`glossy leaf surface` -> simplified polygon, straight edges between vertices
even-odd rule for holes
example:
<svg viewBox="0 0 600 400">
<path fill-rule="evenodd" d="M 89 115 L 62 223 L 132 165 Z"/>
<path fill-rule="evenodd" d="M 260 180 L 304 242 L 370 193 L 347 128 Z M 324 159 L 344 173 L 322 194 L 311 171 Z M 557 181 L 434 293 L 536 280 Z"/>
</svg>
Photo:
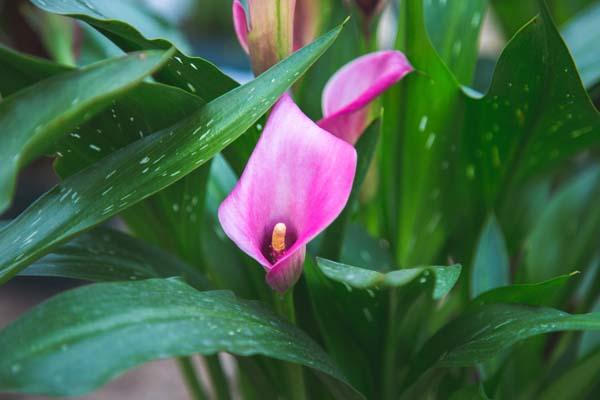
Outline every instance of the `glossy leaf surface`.
<svg viewBox="0 0 600 400">
<path fill-rule="evenodd" d="M 3 355 L 0 361 L 0 391 L 34 393 L 59 396 L 78 395 L 90 392 L 126 370 L 150 360 L 198 353 L 208 355 L 223 351 L 245 356 L 259 354 L 278 359 L 305 365 L 339 380 L 342 384 L 346 381 L 324 352 L 306 335 L 256 303 L 237 299 L 232 293 L 219 291 L 199 292 L 180 281 L 172 279 L 156 279 L 136 282 L 94 284 L 66 292 L 37 307 L 16 321 L 0 333 L 0 349 Z M 345 388 L 348 398 L 361 397 L 346 384 Z M 44 330 L 36 329 L 42 321 L 45 326 Z"/>
</svg>

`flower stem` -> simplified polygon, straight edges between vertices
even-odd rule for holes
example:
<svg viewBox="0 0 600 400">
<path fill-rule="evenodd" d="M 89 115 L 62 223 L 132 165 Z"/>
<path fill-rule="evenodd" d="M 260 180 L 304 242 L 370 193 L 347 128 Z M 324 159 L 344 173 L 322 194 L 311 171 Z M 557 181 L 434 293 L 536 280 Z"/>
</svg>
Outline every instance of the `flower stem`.
<svg viewBox="0 0 600 400">
<path fill-rule="evenodd" d="M 287 397 L 291 400 L 305 400 L 307 399 L 304 381 L 303 370 L 301 365 L 290 363 L 286 363 L 287 386 L 289 390 Z M 275 308 L 278 314 L 287 319 L 291 324 L 296 324 L 296 319 L 293 295 L 293 288 L 282 295 L 278 294 L 275 295 Z"/>
<path fill-rule="evenodd" d="M 217 355 L 205 356 L 206 364 L 208 369 L 208 373 L 211 379 L 214 388 L 215 394 L 217 400 L 226 400 L 230 398 L 227 380 Z"/>
<path fill-rule="evenodd" d="M 195 400 L 206 400 L 207 397 L 200 383 L 195 366 L 194 366 L 190 357 L 179 357 L 177 360 L 180 370 L 190 394 L 191 397 Z"/>
<path fill-rule="evenodd" d="M 397 383 L 395 374 L 396 370 L 397 342 L 397 323 L 396 325 L 398 301 L 396 290 L 390 290 L 389 297 L 389 302 L 388 325 L 385 340 L 382 383 L 383 399 L 390 400 L 395 398 L 394 396 Z"/>
</svg>

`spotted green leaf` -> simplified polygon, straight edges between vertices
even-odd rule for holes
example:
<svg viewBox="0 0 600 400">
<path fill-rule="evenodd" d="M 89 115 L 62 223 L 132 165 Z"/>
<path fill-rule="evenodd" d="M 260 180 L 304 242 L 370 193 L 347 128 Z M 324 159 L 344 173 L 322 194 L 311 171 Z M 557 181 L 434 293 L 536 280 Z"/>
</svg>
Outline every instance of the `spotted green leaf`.
<svg viewBox="0 0 600 400">
<path fill-rule="evenodd" d="M 31 0 L 34 4 L 47 12 L 74 17 L 88 23 L 97 29 L 125 51 L 149 49 L 169 49 L 175 44 L 179 49 L 173 58 L 157 76 L 161 82 L 180 87 L 200 97 L 205 101 L 209 101 L 236 87 L 237 83 L 223 73 L 211 63 L 199 57 L 189 57 L 180 51 L 182 42 L 180 38 L 173 36 L 173 31 L 164 31 L 156 22 L 139 12 L 139 6 L 127 1 L 116 6 L 101 0 L 86 0 L 85 2 L 77 0 Z"/>
<path fill-rule="evenodd" d="M 413 360 L 412 367 L 408 381 L 412 382 L 423 373 L 434 367 L 445 367 L 472 366 L 490 359 L 517 342 L 533 336 L 551 332 L 579 330 L 600 330 L 600 313 L 580 314 L 571 314 L 554 309 L 502 304 L 491 304 L 482 306 L 465 312 L 442 328 L 424 344 Z"/>
<path fill-rule="evenodd" d="M 282 320 L 255 302 L 240 300 L 231 293 L 218 291 L 200 292 L 178 280 L 170 279 L 153 279 L 144 281 L 94 284 L 66 292 L 33 309 L 0 332 L 0 350 L 3 356 L 0 362 L 0 391 L 61 396 L 73 396 L 89 393 L 125 371 L 150 360 L 198 353 L 208 355 L 223 351 L 243 356 L 260 355 L 303 365 L 338 381 L 336 386 L 348 399 L 361 397 L 347 382 L 329 358 L 317 344 L 299 329 Z"/>
<path fill-rule="evenodd" d="M 125 95 L 113 101 L 108 108 L 100 112 L 87 121 L 71 129 L 67 135 L 63 135 L 55 144 L 57 158 L 54 164 L 55 169 L 63 179 L 99 161 L 107 155 L 153 132 L 166 128 L 191 115 L 205 104 L 200 98 L 175 87 L 152 83 L 144 82 Z M 177 254 L 196 266 L 203 266 L 200 231 L 203 224 L 204 203 L 203 199 L 206 175 L 210 166 L 206 165 L 172 185 L 124 212 L 123 216 L 129 227 L 139 236 Z M 71 69 L 0 47 L 0 67 L 8 66 L 6 80 L 0 80 L 0 90 L 4 90 L 4 82 L 10 85 L 8 89 L 25 87 L 35 82 Z"/>
<path fill-rule="evenodd" d="M 101 62 L 85 68 L 53 77 L 42 81 L 3 100 L 0 104 L 0 124 L 3 129 L 0 146 L 0 210 L 4 210 L 9 205 L 14 189 L 16 175 L 19 169 L 38 156 L 50 150 L 54 142 L 70 128 L 88 119 L 96 112 L 108 105 L 110 101 L 138 85 L 147 76 L 162 66 L 170 56 L 172 52 L 148 51 Z"/>
<path fill-rule="evenodd" d="M 467 243 L 473 243 L 481 221 L 487 213 L 510 203 L 511 195 L 518 185 L 537 175 L 551 170 L 583 150 L 598 147 L 600 140 L 600 119 L 577 75 L 575 64 L 545 8 L 510 40 L 499 59 L 489 92 L 482 96 L 463 90 L 432 47 L 423 24 L 423 11 L 421 1 L 406 2 L 406 24 L 398 28 L 405 32 L 406 43 L 400 42 L 414 66 L 422 73 L 412 74 L 402 81 L 399 88 L 386 96 L 386 117 L 382 134 L 383 150 L 381 159 L 383 215 L 384 227 L 392 239 L 398 265 L 408 265 L 435 260 L 441 248 L 450 237 L 461 236 L 460 242 L 451 247 L 465 258 L 474 251 Z"/>
</svg>

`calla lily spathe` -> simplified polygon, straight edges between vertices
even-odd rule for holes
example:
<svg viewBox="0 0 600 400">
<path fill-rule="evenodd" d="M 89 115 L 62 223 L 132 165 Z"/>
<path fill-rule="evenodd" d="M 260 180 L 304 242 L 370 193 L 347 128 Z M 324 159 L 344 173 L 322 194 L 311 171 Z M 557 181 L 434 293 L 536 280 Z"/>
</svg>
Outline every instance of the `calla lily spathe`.
<svg viewBox="0 0 600 400">
<path fill-rule="evenodd" d="M 240 0 L 234 0 L 232 7 L 234 28 L 239 41 L 243 49 L 250 57 L 254 73 L 258 75 L 276 63 L 310 42 L 316 37 L 319 17 L 318 0 L 247 0 L 247 11 Z"/>
<path fill-rule="evenodd" d="M 323 118 L 318 122 L 319 126 L 337 136 L 354 145 L 369 124 L 369 104 L 382 93 L 414 69 L 401 51 L 388 50 L 370 53 L 358 58 L 347 64 L 337 71 L 328 81 L 322 94 L 322 104 Z"/>
<path fill-rule="evenodd" d="M 287 93 L 278 102 L 273 109 L 262 134 L 237 185 L 221 205 L 218 212 L 219 220 L 227 236 L 265 268 L 267 283 L 277 291 L 284 292 L 297 281 L 301 275 L 307 243 L 334 221 L 346 204 L 351 190 L 356 168 L 356 151 L 352 146 L 322 129 L 302 113 Z"/>
</svg>

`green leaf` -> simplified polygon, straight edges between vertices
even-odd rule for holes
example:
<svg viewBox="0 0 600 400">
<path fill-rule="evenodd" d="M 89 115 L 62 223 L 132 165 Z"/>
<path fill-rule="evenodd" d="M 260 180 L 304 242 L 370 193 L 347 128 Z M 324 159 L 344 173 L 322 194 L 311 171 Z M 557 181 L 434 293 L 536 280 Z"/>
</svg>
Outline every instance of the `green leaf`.
<svg viewBox="0 0 600 400">
<path fill-rule="evenodd" d="M 183 42 L 170 34 L 165 34 L 164 29 L 138 10 L 140 6 L 131 2 L 115 5 L 99 0 L 88 0 L 84 3 L 78 0 L 31 0 L 35 5 L 48 12 L 74 17 L 92 25 L 125 51 L 152 49 L 164 49 L 171 48 L 174 42 L 180 50 L 186 50 L 179 45 Z M 160 81 L 167 84 L 177 86 L 198 96 L 208 102 L 237 86 L 237 83 L 223 73 L 211 63 L 199 57 L 189 57 L 178 50 L 174 57 L 155 77 Z M 156 38 L 164 35 L 168 37 L 164 38 Z"/>
<path fill-rule="evenodd" d="M 419 283 L 425 284 L 433 274 L 434 289 L 432 295 L 434 299 L 439 299 L 446 295 L 452 288 L 459 278 L 461 270 L 461 266 L 457 264 L 450 266 L 438 266 L 407 268 L 384 273 L 372 270 L 355 267 L 320 258 L 317 258 L 317 264 L 320 269 L 328 278 L 353 288 L 363 290 L 389 288 L 397 288 L 408 284 L 419 278 Z"/>
<path fill-rule="evenodd" d="M 300 330 L 278 318 L 257 303 L 238 299 L 229 292 L 199 292 L 178 280 L 153 279 L 144 281 L 94 284 L 66 292 L 37 307 L 0 332 L 0 350 L 3 356 L 0 362 L 0 391 L 61 396 L 75 396 L 90 392 L 125 371 L 150 360 L 198 353 L 208 355 L 223 351 L 243 356 L 259 354 L 285 361 L 302 364 L 337 379 L 349 398 L 360 398 L 320 347 Z"/>
<path fill-rule="evenodd" d="M 354 290 L 349 286 L 345 286 L 328 278 L 317 265 L 318 260 L 307 257 L 304 267 L 304 275 L 308 288 L 313 313 L 327 350 L 336 363 L 354 386 L 369 398 L 378 398 L 381 390 L 376 383 L 379 368 L 382 363 L 385 319 L 386 314 L 384 297 L 376 290 Z"/>
<path fill-rule="evenodd" d="M 600 232 L 600 166 L 593 165 L 566 183 L 554 196 L 547 205 L 544 211 L 527 238 L 525 263 L 527 279 L 531 281 L 541 281 L 557 275 L 566 273 L 575 268 L 580 268 L 588 264 L 597 249 L 597 239 Z"/>
<path fill-rule="evenodd" d="M 425 2 L 424 7 L 425 22 L 429 36 L 434 47 L 439 55 L 460 82 L 466 85 L 471 83 L 479 51 L 479 34 L 487 8 L 487 0 L 466 0 L 460 1 L 430 0 Z"/>
<path fill-rule="evenodd" d="M 572 366 L 559 377 L 552 380 L 537 398 L 542 400 L 582 399 L 586 398 L 592 388 L 597 384 L 598 374 L 600 370 L 600 348 Z"/>
<path fill-rule="evenodd" d="M 505 286 L 509 284 L 509 278 L 510 270 L 509 259 L 503 234 L 496 218 L 492 215 L 488 220 L 480 235 L 473 262 L 471 273 L 470 298 L 476 297 L 482 293 L 500 286 Z"/>
<path fill-rule="evenodd" d="M 583 87 L 569 53 L 546 10 L 520 30 L 508 44 L 500 57 L 489 92 L 484 96 L 464 92 L 433 49 L 423 25 L 423 9 L 420 1 L 403 2 L 406 16 L 398 45 L 420 73 L 410 74 L 386 98 L 387 117 L 384 122 L 381 163 L 382 179 L 381 186 L 386 236 L 391 237 L 397 264 L 433 263 L 442 247 L 449 238 L 460 237 L 460 242 L 450 244 L 462 259 L 474 250 L 464 243 L 472 243 L 484 215 L 510 202 L 512 193 L 528 179 L 554 168 L 579 152 L 596 147 L 600 142 L 600 118 Z"/>
<path fill-rule="evenodd" d="M 125 217 L 129 226 L 139 235 L 178 254 L 195 265 L 204 265 L 203 254 L 197 250 L 200 246 L 201 236 L 196 234 L 203 223 L 202 213 L 203 195 L 208 172 L 208 167 L 196 172 L 165 192 L 161 193 L 126 213 Z M 168 31 L 165 35 L 163 24 L 157 25 L 157 23 L 138 11 L 139 6 L 130 2 L 113 7 L 101 1 L 92 0 L 83 5 L 77 1 L 41 1 L 36 3 L 48 11 L 69 15 L 87 22 L 96 28 L 124 50 L 158 49 L 172 46 L 171 42 L 156 37 L 174 38 Z M 190 57 L 179 51 L 173 58 L 155 77 L 158 81 L 183 89 L 207 102 L 216 98 L 239 85 L 219 70 L 211 63 L 199 57 Z M 236 173 L 240 175 L 257 141 L 263 121 L 258 124 L 252 125 L 246 133 L 224 150 L 224 154 Z M 155 229 L 146 229 L 146 219 L 149 213 L 155 215 L 154 224 Z M 179 47 L 180 39 L 175 42 Z M 162 113 L 154 114 L 158 117 Z"/>
<path fill-rule="evenodd" d="M 0 90 L 1 96 L 5 98 L 18 91 L 26 87 L 34 84 L 46 78 L 71 70 L 69 67 L 60 65 L 43 59 L 19 53 L 1 45 L 0 46 Z"/>
<path fill-rule="evenodd" d="M 582 314 L 569 314 L 555 309 L 501 304 L 491 304 L 482 306 L 468 311 L 446 325 L 425 343 L 414 359 L 408 380 L 410 382 L 432 367 L 460 367 L 471 366 L 490 359 L 517 342 L 533 336 L 552 332 L 578 330 L 600 330 L 600 313 Z"/>
<path fill-rule="evenodd" d="M 600 38 L 600 27 L 597 22 L 600 17 L 600 3 L 596 3 L 585 9 L 571 19 L 567 24 L 562 27 L 561 32 L 572 54 L 585 87 L 589 89 L 600 81 L 600 57 L 596 50 L 598 41 Z"/>
<path fill-rule="evenodd" d="M 86 0 L 86 2 L 76 1 L 56 1 L 44 0 L 40 1 L 34 0 L 33 3 L 37 6 L 49 12 L 60 14 L 80 14 L 104 20 L 119 20 L 126 21 L 130 24 L 137 27 L 137 30 L 146 37 L 157 38 L 161 38 L 169 41 L 179 48 L 187 51 L 190 46 L 181 31 L 153 11 L 153 9 L 145 4 L 134 0 L 122 0 L 113 4 L 109 4 L 105 2 L 96 0 Z"/>
<path fill-rule="evenodd" d="M 147 76 L 162 66 L 173 52 L 152 51 L 139 53 L 105 61 L 82 69 L 60 75 L 40 82 L 3 100 L 0 104 L 0 124 L 4 129 L 0 144 L 0 212 L 8 206 L 14 190 L 15 181 L 18 170 L 36 157 L 49 150 L 55 140 L 72 127 L 90 118 L 92 114 L 106 106 L 112 100 L 137 85 Z"/>
<path fill-rule="evenodd" d="M 489 206 L 508 200 L 509 190 L 516 183 L 548 169 L 580 151 L 598 145 L 600 138 L 600 118 L 577 76 L 575 66 L 565 45 L 544 8 L 541 15 L 530 22 L 510 41 L 499 60 L 489 92 L 481 99 L 470 99 L 467 103 L 468 109 L 466 118 L 465 148 L 470 153 L 463 171 L 478 186 Z M 515 72 L 515 61 L 532 67 Z"/>
<path fill-rule="evenodd" d="M 177 88 L 159 84 L 143 83 L 113 103 L 111 107 L 71 130 L 70 134 L 59 139 L 55 146 L 58 157 L 54 165 L 60 176 L 64 178 L 86 168 L 114 151 L 127 145 L 153 132 L 169 127 L 192 114 L 205 104 L 200 98 Z M 122 215 L 131 230 L 137 235 L 177 254 L 196 266 L 204 266 L 203 254 L 200 250 L 202 237 L 197 233 L 202 229 L 204 209 L 204 188 L 209 165 L 206 165 L 162 191 L 127 210 Z M 46 64 L 41 60 L 11 52 L 0 52 L 0 57 L 10 65 L 15 64 L 28 73 L 26 80 L 19 76 L 13 77 L 25 83 L 37 75 L 41 77 L 56 72 L 52 64 Z"/>
<path fill-rule="evenodd" d="M 153 23 L 148 23 L 145 18 L 139 18 L 136 6 L 129 5 L 124 8 L 133 9 L 124 13 L 117 7 L 109 6 L 101 0 L 89 0 L 84 4 L 76 0 L 59 1 L 55 0 L 33 0 L 35 4 L 48 11 L 71 16 L 91 24 L 125 51 L 148 49 L 161 49 L 173 47 L 172 43 L 164 39 L 152 39 L 161 35 L 160 30 L 153 27 Z M 239 85 L 235 81 L 223 73 L 211 63 L 199 57 L 190 57 L 179 50 L 171 62 L 166 65 L 155 77 L 160 82 L 180 88 L 200 97 L 207 102 L 216 98 Z M 239 176 L 258 138 L 260 129 L 253 125 L 246 134 L 225 150 L 224 155 Z"/>
<path fill-rule="evenodd" d="M 162 130 L 135 142 L 105 157 L 102 161 L 70 177 L 47 193 L 0 232 L 0 282 L 4 282 L 29 263 L 49 251 L 60 242 L 107 219 L 125 209 L 177 181 L 203 164 L 237 138 L 256 122 L 258 118 L 270 108 L 281 94 L 293 84 L 331 44 L 341 30 L 341 26 L 318 39 L 310 45 L 296 52 L 251 82 L 231 91 L 208 104 L 196 113 L 169 129 Z"/>
<path fill-rule="evenodd" d="M 51 253 L 43 257 L 21 272 L 21 276 L 43 276 L 62 277 L 94 281 L 123 281 L 176 276 L 184 278 L 186 282 L 199 289 L 208 289 L 209 285 L 207 280 L 200 272 L 167 253 L 157 248 L 123 233 L 108 228 L 97 228 L 76 237 L 71 241 L 57 248 Z"/>
<path fill-rule="evenodd" d="M 546 306 L 551 305 L 556 298 L 557 293 L 564 288 L 570 279 L 580 273 L 576 271 L 566 275 L 559 276 L 549 280 L 542 282 L 530 284 L 516 284 L 499 287 L 486 291 L 482 293 L 472 300 L 472 305 L 479 306 L 486 304 L 502 303 L 521 304 L 536 306 Z"/>
<path fill-rule="evenodd" d="M 404 1 L 401 5 L 396 47 L 405 52 L 409 60 L 418 72 L 409 75 L 385 95 L 383 104 L 387 114 L 383 124 L 380 165 L 381 177 L 380 183 L 385 237 L 389 237 L 395 252 L 396 264 L 402 266 L 433 262 L 446 237 L 447 232 L 447 217 L 458 213 L 444 213 L 443 208 L 449 202 L 442 193 L 450 193 L 449 187 L 448 170 L 451 160 L 444 153 L 448 151 L 453 138 L 449 128 L 456 132 L 455 124 L 457 113 L 453 110 L 460 93 L 459 84 L 433 48 L 425 27 L 425 19 L 422 1 Z"/>
</svg>

